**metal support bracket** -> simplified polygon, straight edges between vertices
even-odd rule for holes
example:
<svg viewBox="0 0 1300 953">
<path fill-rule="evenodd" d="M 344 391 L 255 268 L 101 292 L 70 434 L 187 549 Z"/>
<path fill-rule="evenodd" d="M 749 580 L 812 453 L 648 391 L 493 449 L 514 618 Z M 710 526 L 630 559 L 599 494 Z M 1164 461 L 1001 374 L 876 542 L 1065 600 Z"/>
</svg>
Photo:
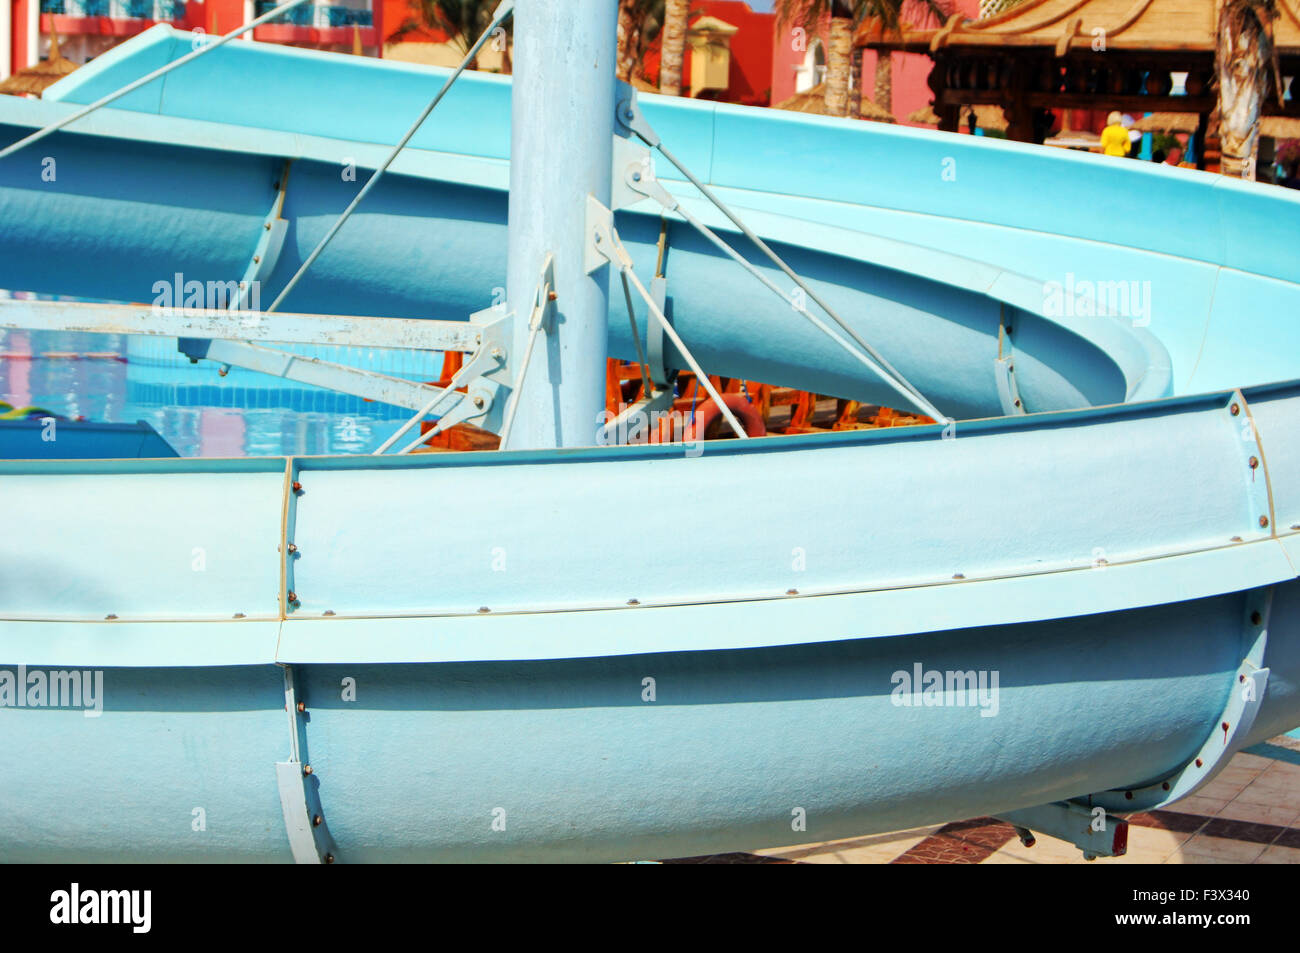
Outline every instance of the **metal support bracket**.
<svg viewBox="0 0 1300 953">
<path fill-rule="evenodd" d="M 260 283 L 273 272 L 281 253 L 287 232 L 288 222 L 282 216 L 292 159 L 285 159 L 275 186 L 276 194 L 270 211 L 260 227 L 253 253 L 240 281 L 238 302 L 231 306 L 236 310 L 246 310 L 254 283 L 258 283 L 260 300 Z"/>
<path fill-rule="evenodd" d="M 1111 812 L 1128 814 L 1153 810 L 1190 795 L 1213 779 L 1239 749 L 1251 729 L 1265 696 L 1270 670 L 1262 665 L 1268 641 L 1268 628 L 1273 596 L 1272 587 L 1247 593 L 1243 633 L 1250 647 L 1235 674 L 1224 709 L 1194 757 L 1177 770 L 1160 781 L 1141 788 L 1111 790 L 1086 797 L 1087 808 L 1100 806 Z"/>
<path fill-rule="evenodd" d="M 548 254 L 543 264 L 535 291 L 534 301 L 529 320 L 529 331 L 538 331 L 549 335 L 555 328 L 557 312 L 555 290 L 554 255 Z"/>
<path fill-rule="evenodd" d="M 192 359 L 207 359 L 228 367 L 232 366 L 413 410 L 426 405 L 431 398 L 442 392 L 439 388 L 362 369 L 295 354 L 264 346 L 234 341 L 181 338 L 177 348 Z"/>
<path fill-rule="evenodd" d="M 618 268 L 625 264 L 631 268 L 631 260 L 624 249 L 613 239 L 613 211 L 602 204 L 595 196 L 588 194 L 587 199 L 587 240 L 584 247 L 584 270 L 586 274 L 591 274 L 607 264 L 612 263 Z"/>
<path fill-rule="evenodd" d="M 1190 795 L 1213 779 L 1228 763 L 1250 731 L 1263 700 L 1270 671 L 1262 665 L 1267 644 L 1268 621 L 1272 602 L 1272 588 L 1249 592 L 1242 631 L 1248 650 L 1236 673 L 1226 704 L 1214 727 L 1193 758 L 1161 781 L 1140 788 L 1111 790 L 1083 798 L 997 814 L 999 818 L 1015 826 L 1026 847 L 1032 844 L 1032 830 L 1065 840 L 1080 848 L 1088 861 L 1100 856 L 1122 856 L 1127 850 L 1128 822 L 1117 816 L 1155 810 Z"/>
<path fill-rule="evenodd" d="M 622 197 L 624 204 L 614 206 L 618 209 L 631 206 L 647 198 L 658 204 L 665 212 L 676 212 L 680 203 L 659 182 L 650 150 L 632 143 L 623 149 L 616 148 L 613 185 L 613 194 Z M 616 142 L 629 142 L 616 137 Z"/>
<path fill-rule="evenodd" d="M 292 666 L 283 664 L 285 705 L 290 724 L 290 758 L 275 764 L 277 782 L 286 832 L 294 861 L 299 864 L 334 863 L 337 848 L 324 821 L 324 813 L 319 796 L 319 782 L 307 757 L 306 740 L 306 709 L 299 699 Z"/>
<path fill-rule="evenodd" d="M 205 359 L 372 400 L 407 409 L 432 413 L 452 393 L 441 388 L 375 372 L 240 341 L 180 338 L 178 349 L 194 360 Z M 470 337 L 478 343 L 463 373 L 465 379 L 470 381 L 468 399 L 457 402 L 458 423 L 487 417 L 491 412 L 501 384 L 488 378 L 489 374 L 505 366 L 507 357 L 507 337 L 511 316 L 494 309 L 487 309 L 470 316 Z"/>
<path fill-rule="evenodd" d="M 452 423 L 473 422 L 485 429 L 496 431 L 502 423 L 504 408 L 499 398 L 503 389 L 508 386 L 509 358 L 515 315 L 504 308 L 494 306 L 470 314 L 470 324 L 480 329 L 481 343 L 465 363 L 467 393 L 456 410 L 459 418 Z"/>
<path fill-rule="evenodd" d="M 287 461 L 282 494 L 283 504 L 281 539 L 279 550 L 281 570 L 281 582 L 279 600 L 281 619 L 288 619 L 301 605 L 295 580 L 297 562 L 300 554 L 295 543 L 298 501 L 302 490 L 300 480 L 301 463 L 297 457 L 290 457 Z"/>
<path fill-rule="evenodd" d="M 672 390 L 657 390 L 652 396 L 638 400 L 625 408 L 622 412 L 603 426 L 597 435 L 597 444 L 602 446 L 644 441 L 631 439 L 643 432 L 652 433 L 655 422 L 654 415 L 672 407 L 675 398 Z"/>
<path fill-rule="evenodd" d="M 674 386 L 680 369 L 673 366 L 667 361 L 666 334 L 658 322 L 648 321 L 646 329 L 646 354 L 648 369 L 652 383 L 656 389 L 669 390 Z M 651 281 L 649 290 L 656 305 L 671 325 L 672 320 L 671 305 L 667 297 L 667 279 L 662 276 L 655 276 Z"/>
<path fill-rule="evenodd" d="M 469 360 L 454 376 L 446 389 L 433 388 L 437 393 L 434 399 L 416 407 L 417 413 L 375 450 L 374 455 L 382 455 L 416 424 L 429 415 L 438 415 L 438 421 L 433 430 L 423 434 L 400 450 L 399 454 L 409 453 L 438 434 L 458 424 L 478 420 L 483 428 L 496 430 L 500 422 L 496 399 L 502 387 L 507 367 L 507 337 L 515 317 L 497 306 L 474 313 L 470 318 L 470 323 L 481 328 L 479 335 L 481 343 Z M 447 400 L 457 401 L 449 409 L 441 409 Z M 467 391 L 463 394 L 458 390 L 462 385 Z"/>
<path fill-rule="evenodd" d="M 635 88 L 628 84 L 619 82 L 616 92 L 616 122 L 629 133 L 637 136 L 651 148 L 657 147 L 661 141 L 657 134 L 641 112 Z"/>
<path fill-rule="evenodd" d="M 1034 839 L 1031 830 L 1066 841 L 1080 848 L 1088 861 L 1100 856 L 1123 856 L 1127 850 L 1129 822 L 1108 814 L 1100 807 L 1091 810 L 1080 805 L 1068 802 L 1056 802 L 1031 808 L 1001 813 L 996 817 L 1013 825 L 1024 846 L 1032 846 Z"/>
<path fill-rule="evenodd" d="M 995 361 L 995 370 L 997 391 L 1003 413 L 1009 416 L 1026 414 L 1015 377 L 1014 356 L 1011 334 L 1011 328 L 1007 324 L 1005 313 L 1006 304 L 1001 304 L 999 311 L 998 346 L 998 355 Z"/>
<path fill-rule="evenodd" d="M 1225 403 L 1224 408 L 1227 419 L 1238 435 L 1237 444 L 1244 473 L 1248 473 L 1246 486 L 1250 523 L 1242 535 L 1246 539 L 1254 538 L 1263 539 L 1273 535 L 1275 531 L 1273 505 L 1270 481 L 1259 434 L 1256 430 L 1251 408 L 1241 391 L 1236 389 Z"/>
<path fill-rule="evenodd" d="M 678 209 L 679 203 L 658 181 L 650 149 L 616 135 L 615 142 L 612 195 L 614 209 L 628 208 L 649 198 L 665 211 L 672 212 Z M 657 321 L 647 321 L 645 350 L 650 380 L 657 389 L 669 389 L 677 378 L 678 369 L 670 366 L 665 359 L 665 333 Z M 670 318 L 667 297 L 667 279 L 662 275 L 657 275 L 651 279 L 649 289 L 658 309 Z M 602 222 L 593 222 L 593 227 L 598 227 Z"/>
<path fill-rule="evenodd" d="M 651 196 L 657 201 L 676 204 L 668 193 L 659 186 L 655 174 L 653 156 L 651 150 L 636 140 L 617 135 L 613 136 L 613 154 L 611 184 L 611 207 L 615 212 L 640 204 L 649 194 L 640 183 L 653 184 L 662 195 Z"/>
<path fill-rule="evenodd" d="M 27 329 L 250 342 L 348 346 L 352 347 L 473 352 L 483 344 L 481 328 L 465 321 L 245 311 L 185 307 L 179 303 L 174 307 L 104 303 L 0 299 L 0 329 Z"/>
</svg>

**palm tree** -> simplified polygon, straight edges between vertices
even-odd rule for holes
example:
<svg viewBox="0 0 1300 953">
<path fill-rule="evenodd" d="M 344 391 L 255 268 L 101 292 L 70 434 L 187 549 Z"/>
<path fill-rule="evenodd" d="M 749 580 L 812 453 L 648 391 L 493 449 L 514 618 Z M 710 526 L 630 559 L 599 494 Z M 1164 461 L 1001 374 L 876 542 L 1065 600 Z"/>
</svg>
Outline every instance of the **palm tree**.
<svg viewBox="0 0 1300 953">
<path fill-rule="evenodd" d="M 858 3 L 858 20 L 873 16 L 881 21 L 883 35 L 900 33 L 902 16 L 906 12 L 910 21 L 916 26 L 924 26 L 934 22 L 941 23 L 950 15 L 951 7 L 947 0 L 873 0 Z M 877 55 L 874 85 L 874 102 L 887 112 L 892 112 L 892 58 L 889 52 L 882 50 Z M 1006 0 L 1006 5 L 1010 7 L 1021 0 Z"/>
<path fill-rule="evenodd" d="M 898 32 L 904 7 L 915 6 L 918 22 L 931 18 L 942 20 L 947 16 L 948 8 L 947 0 L 777 0 L 778 23 L 782 28 L 792 23 L 814 32 L 826 17 L 831 18 L 825 86 L 825 102 L 827 114 L 837 116 L 847 115 L 853 27 L 866 18 L 878 18 L 885 32 Z M 890 56 L 883 51 L 877 58 L 875 86 L 875 103 L 890 111 L 892 98 L 892 68 Z"/>
<path fill-rule="evenodd" d="M 630 82 L 633 73 L 642 62 L 649 45 L 659 33 L 665 17 L 665 0 L 619 0 L 618 25 L 617 74 L 620 79 Z"/>
<path fill-rule="evenodd" d="M 1253 180 L 1257 161 L 1261 109 L 1268 90 L 1270 72 L 1273 77 L 1280 102 L 1283 89 L 1276 49 L 1273 42 L 1273 23 L 1277 13 L 1276 0 L 1219 0 L 1216 63 L 1219 88 L 1219 116 L 1223 174 Z"/>
<path fill-rule="evenodd" d="M 682 94 L 682 73 L 689 12 L 689 0 L 666 0 L 665 8 L 660 73 L 660 93 L 677 96 Z"/>
<path fill-rule="evenodd" d="M 827 66 L 824 83 L 824 99 L 827 115 L 846 116 L 848 111 L 848 92 L 851 66 L 853 25 L 861 18 L 860 12 L 853 8 L 864 6 L 861 0 L 777 0 L 778 26 L 782 28 L 791 24 L 799 26 L 811 33 L 818 31 L 822 21 L 829 15 L 830 21 L 829 41 L 827 49 Z M 901 0 L 885 0 L 885 2 L 901 2 Z"/>
<path fill-rule="evenodd" d="M 390 40 L 431 28 L 445 32 L 455 48 L 463 54 L 467 53 L 490 23 L 499 0 L 408 0 L 412 12 L 390 36 Z M 505 70 L 509 73 L 510 59 L 508 45 L 504 55 Z M 477 57 L 468 64 L 470 69 L 478 69 Z"/>
</svg>

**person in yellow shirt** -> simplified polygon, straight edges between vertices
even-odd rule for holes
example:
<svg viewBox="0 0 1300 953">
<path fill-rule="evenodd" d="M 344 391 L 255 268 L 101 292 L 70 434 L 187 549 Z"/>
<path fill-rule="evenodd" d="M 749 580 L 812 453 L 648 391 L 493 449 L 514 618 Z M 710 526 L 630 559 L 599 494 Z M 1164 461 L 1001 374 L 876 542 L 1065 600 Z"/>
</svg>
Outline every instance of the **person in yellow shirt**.
<svg viewBox="0 0 1300 953">
<path fill-rule="evenodd" d="M 1108 124 L 1102 133 L 1100 143 L 1104 154 L 1108 156 L 1124 157 L 1128 155 L 1132 147 L 1132 143 L 1129 132 L 1122 124 L 1122 118 L 1120 113 L 1116 111 L 1110 113 L 1107 120 Z"/>
</svg>

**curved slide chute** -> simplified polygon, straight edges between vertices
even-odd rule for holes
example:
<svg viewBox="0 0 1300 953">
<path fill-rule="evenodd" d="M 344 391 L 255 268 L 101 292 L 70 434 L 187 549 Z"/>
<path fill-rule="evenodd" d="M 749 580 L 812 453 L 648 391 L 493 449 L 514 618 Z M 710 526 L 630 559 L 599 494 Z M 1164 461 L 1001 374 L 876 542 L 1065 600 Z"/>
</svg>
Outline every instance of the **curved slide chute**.
<svg viewBox="0 0 1300 953">
<path fill-rule="evenodd" d="M 9 858 L 455 860 L 660 857 L 819 840 L 992 813 L 1022 823 L 1096 803 L 1117 816 L 1194 791 L 1241 749 L 1300 724 L 1300 330 L 1300 268 L 1290 250 L 1300 207 L 1290 193 L 1213 177 L 1015 144 L 648 96 L 641 108 L 665 142 L 953 423 L 894 430 L 666 446 L 389 457 L 0 461 L 10 523 L 0 554 L 42 585 L 0 582 L 0 664 L 103 674 L 102 718 L 75 708 L 9 713 L 14 797 L 0 799 L 0 842 Z M 0 287 L 147 304 L 174 278 L 224 282 L 245 274 L 274 208 L 286 224 L 261 299 L 277 294 L 445 73 L 405 65 L 236 42 L 0 164 Z M 460 320 L 490 304 L 505 275 L 509 79 L 467 74 L 285 303 L 285 312 Z M 617 212 L 617 227 L 640 275 L 662 274 L 672 325 L 707 371 L 888 404 L 897 395 L 683 222 L 644 203 Z M 37 102 L 0 98 L 0 141 L 10 142 L 190 50 L 189 36 L 158 26 L 78 71 Z M 660 167 L 659 179 L 690 212 L 748 253 L 744 241 L 698 192 Z M 611 295 L 609 353 L 635 357 L 620 289 Z M 454 525 L 431 532 L 428 513 L 456 513 Z M 193 806 L 204 806 L 209 832 L 191 831 Z"/>
</svg>

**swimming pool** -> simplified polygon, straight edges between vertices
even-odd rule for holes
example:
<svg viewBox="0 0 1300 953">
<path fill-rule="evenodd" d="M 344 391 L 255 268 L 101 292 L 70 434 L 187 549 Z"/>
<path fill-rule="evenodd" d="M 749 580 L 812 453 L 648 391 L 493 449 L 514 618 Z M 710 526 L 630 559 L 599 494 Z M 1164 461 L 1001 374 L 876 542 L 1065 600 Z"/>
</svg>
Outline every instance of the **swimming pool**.
<svg viewBox="0 0 1300 953">
<path fill-rule="evenodd" d="M 0 399 L 16 407 L 37 406 L 62 416 L 109 423 L 147 422 L 182 456 L 227 457 L 282 455 L 359 454 L 372 452 L 410 416 L 405 410 L 236 368 L 221 376 L 218 366 L 206 360 L 194 365 L 176 351 L 175 339 L 59 332 L 0 330 Z M 440 374 L 442 354 L 316 347 L 310 354 L 415 380 L 436 380 Z"/>
</svg>

